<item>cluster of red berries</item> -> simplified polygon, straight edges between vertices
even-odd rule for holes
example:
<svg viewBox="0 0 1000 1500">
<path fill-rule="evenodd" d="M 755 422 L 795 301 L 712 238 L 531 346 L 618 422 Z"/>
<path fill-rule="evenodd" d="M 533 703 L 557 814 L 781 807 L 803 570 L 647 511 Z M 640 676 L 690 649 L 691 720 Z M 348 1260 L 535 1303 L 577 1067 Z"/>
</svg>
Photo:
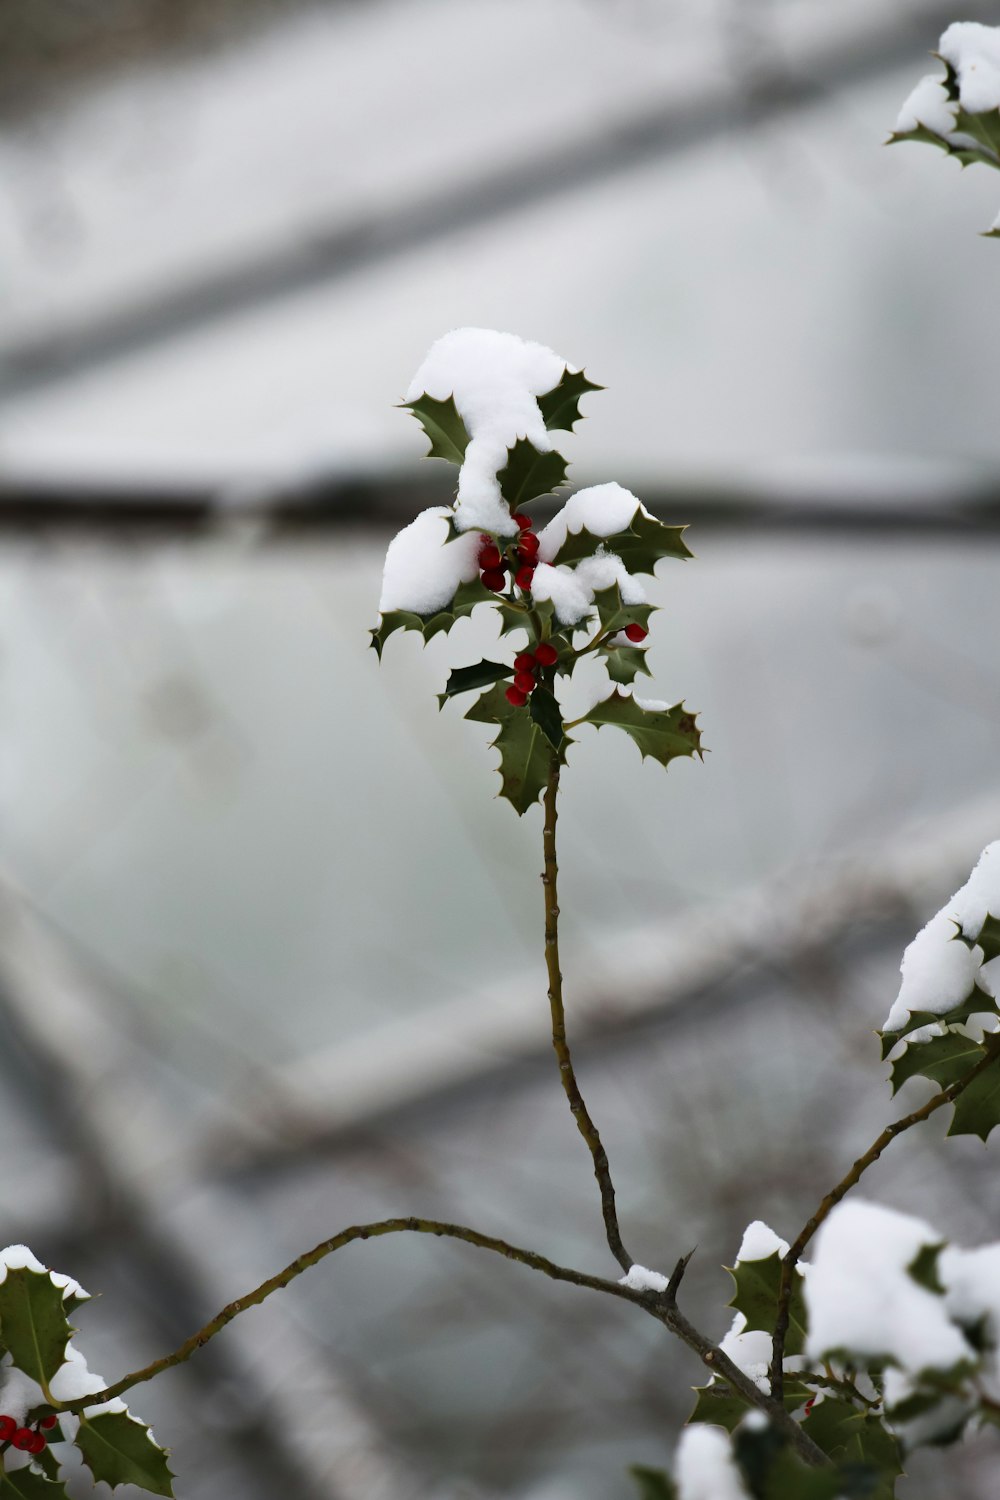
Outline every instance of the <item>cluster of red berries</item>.
<svg viewBox="0 0 1000 1500">
<path fill-rule="evenodd" d="M 514 583 L 524 591 L 530 590 L 540 544 L 529 517 L 521 512 L 512 517 L 520 530 L 514 560 L 507 558 L 488 534 L 481 534 L 478 561 L 483 586 L 494 592 L 502 592 L 506 586 L 506 573 L 509 568 L 514 574 Z"/>
<path fill-rule="evenodd" d="M 55 1414 L 50 1414 L 40 1419 L 37 1429 L 21 1426 L 10 1415 L 0 1415 L 0 1443 L 10 1442 L 15 1449 L 33 1454 L 37 1454 L 44 1450 L 48 1441 L 42 1429 L 50 1430 L 55 1427 L 58 1419 Z"/>
<path fill-rule="evenodd" d="M 541 642 L 533 652 L 522 652 L 514 658 L 514 683 L 505 690 L 506 699 L 515 707 L 521 707 L 526 703 L 529 695 L 537 685 L 537 668 L 553 666 L 558 659 L 558 651 L 550 642 Z"/>
</svg>

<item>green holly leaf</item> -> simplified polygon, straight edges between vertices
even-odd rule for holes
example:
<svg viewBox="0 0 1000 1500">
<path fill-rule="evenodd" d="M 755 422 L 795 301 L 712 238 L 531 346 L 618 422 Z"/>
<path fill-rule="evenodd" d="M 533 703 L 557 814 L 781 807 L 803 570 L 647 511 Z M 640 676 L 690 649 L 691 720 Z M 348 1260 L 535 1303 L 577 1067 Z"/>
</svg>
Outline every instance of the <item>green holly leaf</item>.
<svg viewBox="0 0 1000 1500">
<path fill-rule="evenodd" d="M 558 756 L 547 733 L 532 717 L 527 706 L 516 708 L 509 703 L 502 688 L 496 685 L 482 694 L 464 716 L 470 720 L 498 725 L 499 732 L 491 743 L 500 753 L 501 796 L 510 802 L 520 817 L 535 803 L 546 785 L 553 761 Z M 563 752 L 570 741 L 564 737 Z"/>
<path fill-rule="evenodd" d="M 893 1095 L 910 1078 L 918 1075 L 926 1077 L 943 1088 L 948 1087 L 971 1069 L 985 1055 L 983 1046 L 959 1032 L 949 1031 L 921 1042 L 909 1043 L 900 1057 L 893 1062 L 890 1075 Z"/>
<path fill-rule="evenodd" d="M 983 962 L 988 962 L 1000 955 L 1000 921 L 997 917 L 987 914 L 979 933 L 973 941 L 973 945 L 977 945 L 983 950 Z"/>
<path fill-rule="evenodd" d="M 483 660 L 476 664 L 468 667 L 454 669 L 450 674 L 444 692 L 438 695 L 439 707 L 443 707 L 448 698 L 489 685 L 512 676 L 512 665 Z"/>
<path fill-rule="evenodd" d="M 735 1290 L 728 1305 L 744 1314 L 748 1331 L 757 1330 L 773 1334 L 776 1320 L 781 1277 L 781 1256 L 776 1251 L 762 1259 L 741 1261 L 728 1270 L 735 1284 Z M 802 1288 L 804 1279 L 796 1267 L 789 1305 L 789 1320 L 785 1343 L 785 1355 L 800 1354 L 804 1346 L 807 1327 L 807 1315 Z"/>
<path fill-rule="evenodd" d="M 32 1455 L 31 1464 L 40 1468 L 51 1481 L 59 1481 L 60 1465 L 50 1446 L 46 1447 L 39 1453 Z M 61 1423 L 47 1433 L 49 1443 L 58 1443 L 64 1441 Z"/>
<path fill-rule="evenodd" d="M 107 1483 L 112 1489 L 123 1484 L 133 1484 L 154 1494 L 169 1497 L 173 1496 L 171 1481 L 173 1477 L 167 1463 L 167 1454 L 154 1440 L 148 1427 L 129 1413 L 123 1412 L 101 1412 L 91 1417 L 81 1416 L 76 1443 L 96 1481 Z"/>
<path fill-rule="evenodd" d="M 941 1252 L 945 1247 L 944 1241 L 933 1245 L 923 1245 L 910 1265 L 906 1268 L 909 1275 L 921 1286 L 937 1295 L 944 1295 L 945 1291 L 938 1274 L 938 1260 Z"/>
<path fill-rule="evenodd" d="M 913 1011 L 900 1029 L 896 1031 L 884 1031 L 880 1033 L 882 1060 L 886 1059 L 895 1046 L 912 1032 L 929 1025 L 939 1025 L 952 1026 L 962 1024 L 978 1015 L 996 1015 L 996 1006 L 994 1000 L 978 987 L 974 986 L 968 997 L 949 1011 L 941 1014 L 920 1010 Z"/>
<path fill-rule="evenodd" d="M 378 626 L 370 632 L 372 645 L 380 660 L 386 640 L 398 630 L 414 630 L 421 633 L 425 643 L 440 633 L 449 631 L 458 620 L 469 615 L 478 604 L 496 602 L 497 596 L 483 586 L 480 580 L 476 579 L 460 585 L 454 597 L 448 606 L 430 616 L 424 617 L 410 611 L 389 611 L 381 615 Z"/>
<path fill-rule="evenodd" d="M 842 1472 L 808 1467 L 786 1446 L 772 1458 L 757 1488 L 750 1492 L 761 1500 L 855 1500 L 867 1495 L 868 1491 L 851 1489 Z"/>
<path fill-rule="evenodd" d="M 51 1478 L 38 1473 L 31 1467 L 25 1467 L 12 1472 L 0 1471 L 0 1500 L 69 1500 L 68 1493 L 63 1483 L 56 1478 Z M 44 1458 L 46 1451 L 34 1459 L 35 1463 Z"/>
<path fill-rule="evenodd" d="M 959 107 L 956 120 L 956 128 L 958 132 L 970 136 L 984 148 L 985 164 L 1000 168 L 1000 112 L 994 109 L 986 112 L 973 114 Z M 977 160 L 983 160 L 982 156 L 977 156 Z"/>
<path fill-rule="evenodd" d="M 700 736 L 695 717 L 687 711 L 682 703 L 665 710 L 644 709 L 630 696 L 616 688 L 612 695 L 596 705 L 577 722 L 602 727 L 609 725 L 620 728 L 634 740 L 644 758 L 650 756 L 666 767 L 673 758 L 700 755 Z"/>
<path fill-rule="evenodd" d="M 631 1477 L 635 1480 L 639 1494 L 639 1500 L 676 1500 L 677 1494 L 676 1488 L 672 1480 L 665 1471 L 653 1469 L 642 1465 L 631 1465 L 628 1471 Z"/>
<path fill-rule="evenodd" d="M 868 1491 L 873 1500 L 892 1500 L 895 1480 L 902 1472 L 901 1455 L 898 1442 L 878 1417 L 859 1411 L 847 1401 L 828 1397 L 816 1405 L 802 1423 L 802 1427 L 818 1446 L 841 1466 L 854 1466 L 871 1474 L 875 1486 Z"/>
<path fill-rule="evenodd" d="M 497 475 L 502 494 L 513 512 L 532 499 L 551 493 L 564 483 L 567 469 L 566 460 L 555 450 L 542 454 L 526 438 L 519 438 L 508 451 L 507 462 Z"/>
<path fill-rule="evenodd" d="M 656 563 L 667 556 L 683 560 L 693 556 L 682 539 L 686 526 L 669 526 L 643 512 L 641 505 L 637 505 L 636 512 L 627 528 L 608 537 L 596 536 L 585 529 L 568 532 L 555 560 L 560 563 L 571 563 L 593 556 L 599 548 L 605 547 L 620 557 L 631 574 L 653 575 Z"/>
<path fill-rule="evenodd" d="M 745 1402 L 733 1394 L 729 1387 L 721 1380 L 716 1380 L 703 1387 L 695 1387 L 696 1405 L 687 1420 L 688 1424 L 701 1423 L 721 1426 L 732 1433 L 747 1414 L 748 1408 Z M 786 1410 L 792 1412 L 804 1403 L 813 1393 L 810 1388 L 797 1379 L 786 1376 L 783 1386 L 783 1397 Z"/>
<path fill-rule="evenodd" d="M 66 1318 L 62 1288 L 55 1285 L 49 1274 L 23 1268 L 8 1271 L 0 1287 L 0 1332 L 16 1366 L 38 1383 L 49 1400 L 48 1383 L 65 1361 L 67 1345 L 73 1331 Z"/>
<path fill-rule="evenodd" d="M 546 428 L 550 430 L 572 430 L 575 423 L 582 415 L 579 409 L 579 401 L 586 393 L 605 389 L 590 381 L 583 371 L 572 371 L 566 368 L 557 386 L 537 398 L 539 406 Z"/>
<path fill-rule="evenodd" d="M 646 662 L 646 648 L 608 645 L 601 648 L 599 653 L 603 660 L 609 676 L 613 682 L 624 685 L 631 685 L 638 674 L 651 675 Z"/>
<path fill-rule="evenodd" d="M 627 605 L 623 603 L 618 583 L 613 583 L 608 589 L 594 591 L 594 603 L 597 608 L 602 629 L 606 632 L 616 632 L 622 630 L 628 625 L 635 623 L 647 630 L 650 616 L 655 607 L 647 604 L 635 604 Z"/>
<path fill-rule="evenodd" d="M 948 1136 L 969 1135 L 978 1136 L 985 1142 L 994 1128 L 1000 1123 L 1000 1057 L 970 1083 L 955 1100 L 953 1116 L 947 1132 Z"/>
<path fill-rule="evenodd" d="M 424 393 L 414 401 L 402 403 L 403 408 L 412 411 L 420 423 L 430 443 L 427 457 L 441 458 L 460 466 L 464 460 L 469 437 L 463 421 L 456 408 L 453 395 L 441 402 Z"/>
<path fill-rule="evenodd" d="M 556 751 L 560 751 L 565 740 L 565 734 L 560 707 L 556 698 L 546 687 L 539 685 L 530 696 L 528 706 L 532 720 L 540 728 Z"/>
</svg>

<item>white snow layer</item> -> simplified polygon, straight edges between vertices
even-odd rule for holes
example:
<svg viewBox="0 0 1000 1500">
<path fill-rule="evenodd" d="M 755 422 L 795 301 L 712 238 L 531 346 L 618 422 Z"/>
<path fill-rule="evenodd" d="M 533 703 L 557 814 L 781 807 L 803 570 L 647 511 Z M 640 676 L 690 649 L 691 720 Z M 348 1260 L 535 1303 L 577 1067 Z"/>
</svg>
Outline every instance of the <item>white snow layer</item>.
<svg viewBox="0 0 1000 1500">
<path fill-rule="evenodd" d="M 938 51 L 957 73 L 961 106 L 972 114 L 1000 109 L 1000 28 L 973 22 L 957 22 L 949 26 L 940 39 Z"/>
<path fill-rule="evenodd" d="M 390 541 L 385 560 L 379 610 L 384 613 L 395 610 L 411 611 L 423 616 L 431 615 L 449 604 L 461 583 L 470 581 L 478 575 L 479 536 L 470 534 L 448 541 L 449 508 L 438 505 L 422 512 Z"/>
<path fill-rule="evenodd" d="M 533 577 L 531 587 L 532 596 L 539 601 L 552 600 L 558 620 L 565 625 L 577 625 L 591 612 L 596 592 L 606 590 L 617 582 L 623 605 L 646 603 L 646 594 L 642 585 L 627 570 L 622 560 L 602 547 L 592 557 L 581 560 L 575 567 L 539 562 Z"/>
<path fill-rule="evenodd" d="M 750 1500 L 733 1457 L 728 1434 L 719 1427 L 699 1423 L 683 1429 L 675 1457 L 675 1471 L 678 1487 L 678 1500 Z"/>
<path fill-rule="evenodd" d="M 538 406 L 537 397 L 557 387 L 568 364 L 547 347 L 493 330 L 466 327 L 451 331 L 434 343 L 413 378 L 405 398 L 411 402 L 424 392 L 440 401 L 452 396 L 470 438 L 459 474 L 455 521 L 458 530 L 485 530 L 509 537 L 518 533 L 496 477 L 507 461 L 507 450 L 520 438 L 527 438 L 539 452 L 550 452 L 553 445 Z"/>
<path fill-rule="evenodd" d="M 553 562 L 569 534 L 585 530 L 596 537 L 609 537 L 628 528 L 639 509 L 648 514 L 635 495 L 614 481 L 579 490 L 569 497 L 557 513 L 539 533 L 539 558 L 544 562 Z"/>
<path fill-rule="evenodd" d="M 904 102 L 900 110 L 894 129 L 897 134 L 907 134 L 922 126 L 945 139 L 949 139 L 955 131 L 956 113 L 954 104 L 950 101 L 943 81 L 939 75 L 930 74 L 924 76 Z"/>
<path fill-rule="evenodd" d="M 782 1239 L 763 1221 L 758 1220 L 750 1223 L 745 1230 L 736 1262 L 737 1265 L 744 1262 L 765 1259 L 775 1253 L 782 1257 L 786 1255 L 789 1249 L 788 1243 Z"/>
<path fill-rule="evenodd" d="M 618 584 L 623 604 L 630 605 L 645 603 L 647 599 L 645 590 L 641 583 L 628 572 L 621 558 L 601 546 L 592 557 L 580 560 L 575 567 L 576 580 L 592 594 L 608 589 L 614 584 Z"/>
<path fill-rule="evenodd" d="M 84 1300 L 90 1300 L 90 1296 L 75 1279 L 65 1274 L 52 1271 L 41 1263 L 30 1249 L 26 1245 L 17 1244 L 0 1249 L 0 1284 L 5 1280 L 8 1270 L 28 1269 L 38 1274 L 48 1275 L 55 1286 L 61 1289 L 64 1297 L 75 1296 Z"/>
<path fill-rule="evenodd" d="M 883 1027 L 887 1032 L 901 1029 L 913 1011 L 923 1010 L 942 1015 L 968 997 L 976 983 L 989 994 L 994 996 L 1000 963 L 997 959 L 983 966 L 983 950 L 977 946 L 970 950 L 957 936 L 955 923 L 969 939 L 977 936 L 988 913 L 1000 917 L 1000 840 L 986 847 L 968 880 L 917 935 L 905 950 L 901 964 L 902 986 Z"/>
<path fill-rule="evenodd" d="M 666 1292 L 670 1279 L 663 1274 L 634 1263 L 630 1268 L 626 1276 L 619 1279 L 619 1284 L 638 1291 Z"/>
<path fill-rule="evenodd" d="M 579 582 L 573 569 L 567 566 L 552 566 L 543 562 L 538 565 L 532 578 L 531 593 L 533 598 L 541 602 L 552 600 L 557 618 L 563 625 L 576 625 L 592 612 L 593 594 Z"/>
<path fill-rule="evenodd" d="M 950 1320 L 945 1299 L 920 1285 L 908 1271 L 922 1248 L 942 1243 L 939 1234 L 919 1219 L 861 1200 L 838 1204 L 818 1233 L 813 1260 L 805 1279 L 804 1291 L 808 1314 L 807 1357 L 819 1359 L 842 1350 L 866 1358 L 891 1360 L 908 1372 L 949 1369 L 964 1360 L 975 1359 L 974 1353 L 957 1327 Z"/>
</svg>

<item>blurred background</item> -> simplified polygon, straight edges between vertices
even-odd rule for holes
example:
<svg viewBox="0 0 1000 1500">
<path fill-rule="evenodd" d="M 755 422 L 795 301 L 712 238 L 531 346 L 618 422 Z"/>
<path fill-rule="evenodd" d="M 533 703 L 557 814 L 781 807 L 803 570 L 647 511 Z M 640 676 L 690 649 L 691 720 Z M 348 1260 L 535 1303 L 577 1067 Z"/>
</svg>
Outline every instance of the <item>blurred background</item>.
<svg viewBox="0 0 1000 1500">
<path fill-rule="evenodd" d="M 627 1244 L 662 1271 L 697 1244 L 685 1288 L 689 1313 L 719 1336 L 742 1227 L 757 1216 L 790 1238 L 833 1180 L 894 1114 L 873 1034 L 894 999 L 900 950 L 999 832 L 1000 425 L 996 422 L 1000 248 L 978 237 L 1000 207 L 1000 180 L 883 140 L 948 21 L 997 18 L 988 5 L 855 0 L 5 0 L 0 13 L 0 1194 L 3 1232 L 103 1296 L 79 1315 L 81 1348 L 109 1379 L 168 1350 L 232 1297 L 351 1221 L 415 1212 L 464 1222 L 610 1275 L 591 1167 L 554 1079 L 541 963 L 540 816 L 501 805 L 486 730 L 433 703 L 447 669 L 491 649 L 490 621 L 463 621 L 447 643 L 394 637 L 380 670 L 368 645 L 388 537 L 454 482 L 397 403 L 429 343 L 454 325 L 498 326 L 550 345 L 605 386 L 565 446 L 576 485 L 616 478 L 688 534 L 697 562 L 661 565 L 651 656 L 657 694 L 699 710 L 710 756 L 661 772 L 624 737 L 581 735 L 565 783 L 562 837 L 564 968 L 581 1081 L 611 1155 Z M 456 1245 L 403 1238 L 348 1248 L 134 1398 L 172 1452 L 180 1500 L 293 1493 L 312 1500 L 627 1500 L 627 1462 L 666 1463 L 700 1369 L 647 1318 Z M 938 1118 L 873 1169 L 865 1190 L 972 1243 L 1000 1236 L 997 1174 L 978 1139 L 943 1143 Z M 996 1492 L 992 1437 L 915 1461 L 906 1500 L 985 1500 Z"/>
</svg>

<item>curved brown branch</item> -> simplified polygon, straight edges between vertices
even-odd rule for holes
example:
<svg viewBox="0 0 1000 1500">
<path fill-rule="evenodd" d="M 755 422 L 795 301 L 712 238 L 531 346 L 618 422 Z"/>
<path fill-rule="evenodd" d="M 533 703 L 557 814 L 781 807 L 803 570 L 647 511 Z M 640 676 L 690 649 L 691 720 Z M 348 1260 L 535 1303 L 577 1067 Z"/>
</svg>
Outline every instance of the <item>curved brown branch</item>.
<svg viewBox="0 0 1000 1500">
<path fill-rule="evenodd" d="M 728 1383 L 747 1404 L 766 1412 L 808 1463 L 821 1464 L 827 1462 L 823 1454 L 782 1407 L 729 1360 L 727 1356 L 695 1328 L 678 1309 L 672 1295 L 638 1290 L 554 1263 L 542 1255 L 461 1225 L 414 1217 L 404 1217 L 350 1226 L 298 1257 L 246 1295 L 231 1302 L 173 1352 L 129 1374 L 100 1391 L 48 1408 L 39 1408 L 39 1414 L 53 1408 L 64 1414 L 80 1412 L 125 1394 L 129 1390 L 184 1362 L 244 1311 L 263 1303 L 271 1294 L 288 1286 L 299 1275 L 348 1243 L 400 1233 L 419 1233 L 457 1240 L 500 1255 L 556 1280 L 609 1295 L 633 1304 L 654 1317 L 698 1355 L 704 1364 Z"/>
<path fill-rule="evenodd" d="M 548 993 L 551 1015 L 552 1042 L 558 1062 L 561 1082 L 578 1128 L 590 1151 L 599 1188 L 607 1241 L 613 1255 L 626 1274 L 634 1263 L 623 1243 L 618 1222 L 614 1188 L 607 1156 L 598 1129 L 587 1108 L 577 1081 L 567 1038 L 558 943 L 558 866 L 556 846 L 557 803 L 560 769 L 559 756 L 553 754 L 544 800 L 544 821 L 543 834 L 544 868 L 542 876 L 545 910 L 545 954 L 549 985 Z"/>
<path fill-rule="evenodd" d="M 803 1252 L 817 1230 L 832 1210 L 854 1186 L 894 1139 L 928 1118 L 941 1107 L 955 1100 L 1000 1054 L 1000 1034 L 992 1039 L 985 1039 L 986 1055 L 957 1081 L 935 1095 L 918 1109 L 888 1125 L 833 1189 L 826 1194 L 783 1258 L 769 1377 L 772 1396 L 777 1401 L 783 1400 L 783 1359 L 789 1319 L 791 1292 L 795 1268 Z"/>
</svg>

